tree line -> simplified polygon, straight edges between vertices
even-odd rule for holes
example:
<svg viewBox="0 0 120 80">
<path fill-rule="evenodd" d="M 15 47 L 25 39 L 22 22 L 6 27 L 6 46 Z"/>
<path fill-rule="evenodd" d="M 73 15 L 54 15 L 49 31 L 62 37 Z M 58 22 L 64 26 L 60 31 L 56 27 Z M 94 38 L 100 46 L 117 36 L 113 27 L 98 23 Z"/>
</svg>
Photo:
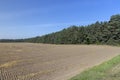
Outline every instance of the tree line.
<svg viewBox="0 0 120 80">
<path fill-rule="evenodd" d="M 33 38 L 23 39 L 15 40 L 12 42 L 25 42 L 40 43 L 58 44 L 103 44 L 116 45 L 120 45 L 120 14 L 115 15 L 111 16 L 110 20 L 109 21 L 101 22 L 98 21 L 93 24 L 85 26 L 74 26 L 76 25 L 70 26 L 70 27 L 57 32 L 41 36 L 38 36 Z"/>
</svg>

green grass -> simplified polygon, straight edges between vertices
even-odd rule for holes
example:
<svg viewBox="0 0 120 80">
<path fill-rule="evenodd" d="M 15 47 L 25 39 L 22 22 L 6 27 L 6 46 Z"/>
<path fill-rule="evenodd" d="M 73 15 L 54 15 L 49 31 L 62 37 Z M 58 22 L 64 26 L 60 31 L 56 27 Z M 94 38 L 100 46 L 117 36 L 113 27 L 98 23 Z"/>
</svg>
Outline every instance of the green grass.
<svg viewBox="0 0 120 80">
<path fill-rule="evenodd" d="M 71 80 L 120 80 L 120 55 L 118 56 L 117 56 L 110 60 L 99 65 L 85 71 L 80 74 L 79 74 L 76 76 L 70 79 Z"/>
</svg>

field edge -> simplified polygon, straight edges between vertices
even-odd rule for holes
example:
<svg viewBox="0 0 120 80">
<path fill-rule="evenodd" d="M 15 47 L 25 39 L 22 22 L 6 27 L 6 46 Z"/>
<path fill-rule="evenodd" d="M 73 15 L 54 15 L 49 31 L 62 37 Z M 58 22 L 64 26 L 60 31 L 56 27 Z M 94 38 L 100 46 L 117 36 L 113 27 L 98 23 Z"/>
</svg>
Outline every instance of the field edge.
<svg viewBox="0 0 120 80">
<path fill-rule="evenodd" d="M 112 71 L 112 69 L 118 65 L 120 65 L 120 55 L 117 56 L 109 60 L 104 62 L 101 64 L 88 69 L 77 75 L 69 79 L 70 80 L 106 80 L 107 78 L 111 78 L 110 77 L 114 78 L 116 79 L 115 80 L 119 80 L 115 78 L 117 78 L 119 77 L 116 77 L 116 75 L 120 75 L 120 73 L 117 73 L 113 74 L 115 73 L 111 74 L 110 71 Z M 120 70 L 118 71 L 120 72 Z"/>
</svg>

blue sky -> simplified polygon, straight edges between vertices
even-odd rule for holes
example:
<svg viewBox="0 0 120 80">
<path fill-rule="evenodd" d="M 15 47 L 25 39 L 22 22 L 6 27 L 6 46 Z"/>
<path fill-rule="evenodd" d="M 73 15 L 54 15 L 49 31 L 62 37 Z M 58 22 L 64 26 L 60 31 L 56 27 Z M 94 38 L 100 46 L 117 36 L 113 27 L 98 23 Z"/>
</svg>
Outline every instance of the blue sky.
<svg viewBox="0 0 120 80">
<path fill-rule="evenodd" d="M 108 21 L 111 15 L 120 13 L 120 0 L 0 0 L 0 39 L 5 38 L 3 39 L 10 38 L 14 39 L 17 38 L 26 38 L 31 37 L 38 36 L 61 30 L 72 25 L 87 25 L 93 23 L 97 21 Z"/>
</svg>

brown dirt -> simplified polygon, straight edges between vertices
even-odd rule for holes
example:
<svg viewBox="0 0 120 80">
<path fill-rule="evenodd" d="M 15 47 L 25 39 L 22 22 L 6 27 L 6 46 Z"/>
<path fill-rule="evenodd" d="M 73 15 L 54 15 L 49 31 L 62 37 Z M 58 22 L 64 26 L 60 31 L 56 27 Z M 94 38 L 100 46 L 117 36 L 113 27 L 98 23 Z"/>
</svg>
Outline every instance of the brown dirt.
<svg viewBox="0 0 120 80">
<path fill-rule="evenodd" d="M 59 45 L 41 44 L 23 43 L 0 43 L 0 80 L 66 80 L 79 73 L 84 70 L 88 68 L 99 64 L 103 62 L 104 61 L 108 60 L 115 56 L 120 54 L 120 48 L 118 47 L 108 46 L 84 45 Z"/>
</svg>

